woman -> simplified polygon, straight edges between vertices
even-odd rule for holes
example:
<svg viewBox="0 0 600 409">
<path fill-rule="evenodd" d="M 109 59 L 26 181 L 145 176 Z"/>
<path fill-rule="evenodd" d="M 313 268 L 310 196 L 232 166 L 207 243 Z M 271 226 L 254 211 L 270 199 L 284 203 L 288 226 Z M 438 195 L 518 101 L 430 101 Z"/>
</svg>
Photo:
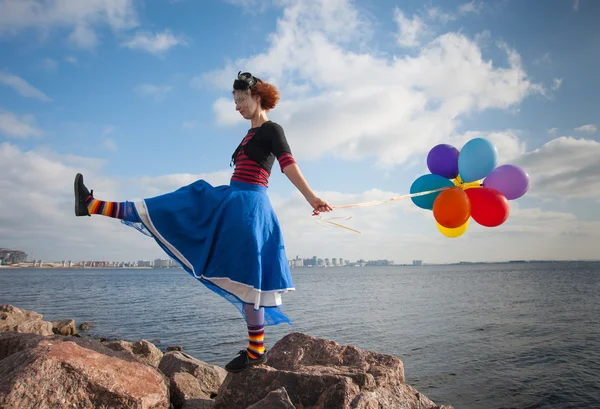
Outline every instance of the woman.
<svg viewBox="0 0 600 409">
<path fill-rule="evenodd" d="M 191 275 L 236 306 L 246 321 L 248 332 L 248 346 L 224 367 L 231 372 L 238 372 L 250 366 L 266 362 L 267 354 L 264 345 L 264 327 L 290 321 L 281 310 L 281 295 L 294 289 L 279 223 L 266 193 L 272 166 L 276 157 L 281 170 L 304 196 L 313 209 L 313 214 L 332 211 L 330 204 L 315 195 L 303 177 L 294 159 L 281 126 L 267 119 L 267 112 L 275 107 L 279 99 L 279 93 L 275 86 L 268 84 L 248 73 L 238 73 L 232 92 L 237 111 L 251 123 L 247 133 L 233 154 L 231 160 L 235 168 L 229 185 L 214 187 L 202 179 L 169 193 L 137 202 L 111 202 L 99 200 L 85 187 L 81 173 L 75 176 L 75 216 L 102 215 L 119 219 L 124 223 L 155 239 L 159 246 Z"/>
</svg>

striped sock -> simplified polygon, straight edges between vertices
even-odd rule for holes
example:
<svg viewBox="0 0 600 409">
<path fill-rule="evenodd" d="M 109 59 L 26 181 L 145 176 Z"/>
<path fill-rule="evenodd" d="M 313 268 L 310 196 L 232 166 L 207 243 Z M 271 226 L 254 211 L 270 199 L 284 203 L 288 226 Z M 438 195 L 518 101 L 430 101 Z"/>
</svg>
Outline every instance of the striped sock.
<svg viewBox="0 0 600 409">
<path fill-rule="evenodd" d="M 111 202 L 99 200 L 90 195 L 87 199 L 86 202 L 87 207 L 90 214 L 97 214 L 119 219 L 125 219 L 125 210 L 128 202 Z"/>
<path fill-rule="evenodd" d="M 248 344 L 247 351 L 250 358 L 255 359 L 261 358 L 265 351 L 264 342 L 264 325 L 248 325 Z"/>
</svg>

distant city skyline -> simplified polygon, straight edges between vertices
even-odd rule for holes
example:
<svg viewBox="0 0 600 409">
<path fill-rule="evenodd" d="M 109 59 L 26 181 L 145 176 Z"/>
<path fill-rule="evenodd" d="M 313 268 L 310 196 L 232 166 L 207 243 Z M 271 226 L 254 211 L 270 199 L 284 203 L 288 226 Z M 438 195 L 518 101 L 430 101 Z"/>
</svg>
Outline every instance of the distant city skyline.
<svg viewBox="0 0 600 409">
<path fill-rule="evenodd" d="M 180 264 L 168 257 L 158 257 L 153 259 L 131 260 L 80 260 L 70 259 L 58 260 L 50 259 L 46 260 L 29 258 L 26 253 L 18 249 L 0 248 L 0 267 L 6 267 L 10 264 L 21 264 L 30 265 L 34 267 L 49 266 L 71 268 L 84 267 L 125 268 L 129 267 L 144 268 L 180 268 Z M 528 259 L 484 260 L 475 261 L 469 260 L 463 260 L 455 262 L 445 263 L 428 262 L 424 260 L 417 259 L 406 262 L 396 262 L 386 259 L 365 259 L 359 258 L 354 260 L 332 257 L 319 257 L 315 256 L 304 258 L 298 255 L 294 258 L 287 261 L 290 268 L 326 267 L 379 266 L 415 266 L 490 263 L 541 262 L 567 262 L 571 261 L 592 262 L 600 262 L 600 258 L 576 259 Z"/>
</svg>

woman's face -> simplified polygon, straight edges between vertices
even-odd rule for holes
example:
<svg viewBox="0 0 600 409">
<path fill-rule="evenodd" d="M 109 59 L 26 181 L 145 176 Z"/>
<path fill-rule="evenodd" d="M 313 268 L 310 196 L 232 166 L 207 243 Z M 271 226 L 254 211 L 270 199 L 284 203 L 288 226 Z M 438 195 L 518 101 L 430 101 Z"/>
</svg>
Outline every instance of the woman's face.
<svg viewBox="0 0 600 409">
<path fill-rule="evenodd" d="M 234 91 L 234 100 L 236 109 L 245 119 L 249 119 L 253 118 L 259 108 L 258 97 L 252 97 L 249 92 L 238 91 Z"/>
</svg>

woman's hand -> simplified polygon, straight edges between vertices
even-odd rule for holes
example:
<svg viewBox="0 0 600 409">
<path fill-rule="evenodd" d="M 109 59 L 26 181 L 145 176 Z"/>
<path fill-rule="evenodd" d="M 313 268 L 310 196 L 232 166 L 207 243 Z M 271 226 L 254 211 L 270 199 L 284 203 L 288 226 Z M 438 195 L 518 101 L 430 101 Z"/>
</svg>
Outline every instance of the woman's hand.
<svg viewBox="0 0 600 409">
<path fill-rule="evenodd" d="M 315 196 L 316 197 L 313 197 L 308 200 L 309 204 L 313 207 L 313 216 L 319 215 L 322 212 L 329 212 L 333 210 L 332 206 L 326 201 L 320 198 Z"/>
</svg>

